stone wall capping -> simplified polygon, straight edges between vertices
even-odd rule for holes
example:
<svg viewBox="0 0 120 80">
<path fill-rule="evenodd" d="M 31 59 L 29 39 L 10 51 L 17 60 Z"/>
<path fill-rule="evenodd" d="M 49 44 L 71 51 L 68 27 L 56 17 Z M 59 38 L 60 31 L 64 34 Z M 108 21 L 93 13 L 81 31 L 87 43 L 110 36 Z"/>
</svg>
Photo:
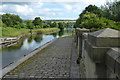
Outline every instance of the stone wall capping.
<svg viewBox="0 0 120 80">
<path fill-rule="evenodd" d="M 101 30 L 89 33 L 89 35 L 91 35 L 97 37 L 119 37 L 120 39 L 120 35 L 118 35 L 120 32 L 120 31 L 115 30 L 110 28 L 104 28 L 106 29 L 101 29 Z"/>
<path fill-rule="evenodd" d="M 120 32 L 120 31 L 119 31 L 112 29 L 108 28 L 104 28 L 106 29 L 98 30 L 100 31 L 91 32 L 88 34 L 88 38 L 91 43 L 96 46 L 101 47 L 99 46 L 108 47 L 120 47 L 120 35 L 118 35 Z M 114 44 L 113 45 L 113 43 L 114 43 Z"/>
</svg>

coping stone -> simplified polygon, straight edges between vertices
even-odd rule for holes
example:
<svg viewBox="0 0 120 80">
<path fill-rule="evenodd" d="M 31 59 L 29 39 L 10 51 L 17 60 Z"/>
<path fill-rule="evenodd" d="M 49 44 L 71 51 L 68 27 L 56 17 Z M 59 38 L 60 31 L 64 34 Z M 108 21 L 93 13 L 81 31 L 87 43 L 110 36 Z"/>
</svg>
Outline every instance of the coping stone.
<svg viewBox="0 0 120 80">
<path fill-rule="evenodd" d="M 98 31 L 92 32 L 91 31 L 88 35 L 88 39 L 94 46 L 103 47 L 120 47 L 120 34 L 119 36 L 120 32 L 120 31 L 114 30 L 115 29 L 106 28 L 104 29 L 102 29 Z M 114 44 L 113 45 L 113 43 L 114 43 Z"/>
</svg>

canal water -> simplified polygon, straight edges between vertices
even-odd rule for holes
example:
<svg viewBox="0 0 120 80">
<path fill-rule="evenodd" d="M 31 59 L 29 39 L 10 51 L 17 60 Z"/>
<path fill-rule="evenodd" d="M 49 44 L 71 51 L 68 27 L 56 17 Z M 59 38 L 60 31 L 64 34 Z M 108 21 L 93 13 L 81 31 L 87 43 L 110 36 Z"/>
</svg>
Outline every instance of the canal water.
<svg viewBox="0 0 120 80">
<path fill-rule="evenodd" d="M 28 54 L 35 49 L 54 39 L 61 37 L 67 36 L 72 34 L 72 30 L 66 30 L 64 31 L 60 31 L 56 33 L 48 34 L 33 35 L 31 36 L 22 38 L 18 43 L 9 47 L 4 48 L 1 50 L 0 51 L 0 58 L 3 58 L 1 59 L 0 60 L 2 60 L 2 64 L 0 64 L 1 65 L 2 65 L 0 68 L 3 68 L 17 60 L 18 60 Z"/>
</svg>

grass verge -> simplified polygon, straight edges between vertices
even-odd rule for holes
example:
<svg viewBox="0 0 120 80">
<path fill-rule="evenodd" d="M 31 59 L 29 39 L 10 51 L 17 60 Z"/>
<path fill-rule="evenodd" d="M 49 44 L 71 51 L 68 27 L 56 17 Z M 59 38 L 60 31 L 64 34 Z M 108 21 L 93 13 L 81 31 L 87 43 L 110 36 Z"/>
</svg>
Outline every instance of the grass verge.
<svg viewBox="0 0 120 80">
<path fill-rule="evenodd" d="M 0 30 L 0 33 L 2 33 L 2 35 L 0 35 L 0 37 L 17 37 L 25 34 L 29 34 L 30 32 L 30 30 L 28 29 L 20 29 L 8 27 L 2 27 L 2 30 Z M 32 33 L 38 33 L 36 32 L 43 33 L 56 32 L 60 30 L 57 28 L 46 28 L 42 29 L 44 28 L 40 29 L 32 30 Z"/>
</svg>

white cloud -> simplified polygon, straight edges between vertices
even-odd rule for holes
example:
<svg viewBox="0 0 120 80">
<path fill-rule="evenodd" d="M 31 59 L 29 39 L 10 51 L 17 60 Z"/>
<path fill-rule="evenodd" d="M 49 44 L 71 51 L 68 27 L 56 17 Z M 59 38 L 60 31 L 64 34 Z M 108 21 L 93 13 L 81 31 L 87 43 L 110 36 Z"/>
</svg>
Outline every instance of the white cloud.
<svg viewBox="0 0 120 80">
<path fill-rule="evenodd" d="M 4 12 L 0 12 L 1 15 L 6 13 L 4 13 Z"/>
<path fill-rule="evenodd" d="M 69 11 L 72 10 L 73 7 L 71 6 L 73 5 L 65 4 L 64 5 L 65 10 Z"/>
<path fill-rule="evenodd" d="M 13 5 L 9 4 L 7 5 L 4 4 L 4 6 L 3 4 L 1 8 L 0 6 L 1 10 L 0 12 L 5 13 L 12 13 L 25 16 L 30 15 L 28 14 L 33 13 L 33 9 L 31 8 L 27 5 Z"/>
<path fill-rule="evenodd" d="M 35 2 L 35 4 L 33 3 L 35 6 L 33 7 L 39 8 L 43 6 L 45 4 L 41 2 Z"/>
<path fill-rule="evenodd" d="M 23 15 L 27 16 L 28 15 L 32 13 L 33 13 L 33 9 L 31 8 L 27 5 L 16 5 L 16 7 L 15 11 L 20 14 Z"/>
<path fill-rule="evenodd" d="M 19 15 L 24 19 L 32 19 L 36 17 L 37 16 L 39 16 L 43 18 L 43 19 L 48 18 L 52 19 L 53 18 L 57 19 L 55 17 L 55 16 L 60 18 L 63 19 L 60 17 L 66 17 L 64 18 L 69 19 L 70 16 L 70 18 L 74 15 L 77 15 L 78 16 L 85 8 L 86 7 L 91 4 L 98 6 L 100 6 L 104 4 L 105 4 L 106 0 L 99 0 L 101 1 L 97 0 L 4 0 L 4 2 L 8 2 L 6 1 L 13 2 L 17 2 L 13 4 L 10 3 L 4 4 L 1 6 L 0 4 L 0 14 L 7 13 L 11 13 Z M 28 4 L 24 3 L 22 4 L 22 2 L 28 2 L 26 1 L 31 2 L 33 3 Z M 70 15 L 71 16 L 67 15 L 68 14 L 70 14 L 68 13 L 72 14 L 72 16 Z M 51 2 L 56 2 L 55 4 Z M 55 5 L 55 7 L 52 6 Z M 43 3 L 46 2 L 48 3 Z M 19 3 L 20 1 L 21 3 Z"/>
<path fill-rule="evenodd" d="M 99 1 L 100 3 L 104 1 L 108 1 L 106 0 L 3 0 L 3 2 L 84 2 L 82 1 L 87 2 L 94 2 Z M 112 1 L 114 0 L 109 0 Z M 116 0 L 118 1 L 120 0 Z"/>
</svg>

